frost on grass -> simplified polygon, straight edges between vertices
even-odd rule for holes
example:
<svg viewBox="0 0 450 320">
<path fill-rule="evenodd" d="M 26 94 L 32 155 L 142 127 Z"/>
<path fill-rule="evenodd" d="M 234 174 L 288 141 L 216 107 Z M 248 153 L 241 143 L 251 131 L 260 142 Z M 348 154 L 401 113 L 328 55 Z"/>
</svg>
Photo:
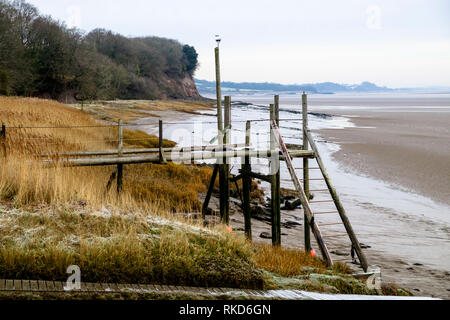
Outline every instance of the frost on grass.
<svg viewBox="0 0 450 320">
<path fill-rule="evenodd" d="M 66 270 L 69 265 L 79 265 L 83 281 L 109 283 L 156 283 L 160 284 L 211 287 L 219 286 L 259 289 L 263 287 L 263 275 L 251 259 L 251 248 L 242 237 L 200 227 L 172 219 L 115 211 L 111 209 L 91 210 L 65 206 L 32 211 L 0 209 L 0 278 L 65 281 L 67 277 Z"/>
</svg>

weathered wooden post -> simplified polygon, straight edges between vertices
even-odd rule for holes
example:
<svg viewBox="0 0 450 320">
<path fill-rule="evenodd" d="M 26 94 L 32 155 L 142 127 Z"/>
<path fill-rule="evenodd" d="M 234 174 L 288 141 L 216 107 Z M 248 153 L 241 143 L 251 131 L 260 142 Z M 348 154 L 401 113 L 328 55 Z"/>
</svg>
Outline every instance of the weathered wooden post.
<svg viewBox="0 0 450 320">
<path fill-rule="evenodd" d="M 161 120 L 159 120 L 159 155 L 160 163 L 167 163 L 167 162 L 164 155 L 163 150 L 163 121 Z"/>
<path fill-rule="evenodd" d="M 221 86 L 220 63 L 220 57 L 219 40 L 218 45 L 215 49 L 216 83 L 217 109 L 218 131 L 218 139 L 219 151 L 223 146 L 223 131 L 224 129 L 222 113 L 222 105 Z M 225 187 L 224 183 L 226 179 L 225 169 L 223 164 L 223 159 L 219 158 L 218 160 L 219 166 L 219 187 L 220 199 L 220 215 L 223 222 L 225 222 L 226 215 L 225 211 L 226 206 L 224 196 L 225 198 Z"/>
<path fill-rule="evenodd" d="M 245 228 L 245 233 L 248 240 L 252 241 L 251 214 L 250 202 L 251 184 L 251 162 L 250 158 L 247 153 L 243 160 L 242 169 L 241 173 L 243 178 L 243 208 Z M 247 120 L 246 125 L 246 137 L 245 139 L 246 151 L 250 151 L 251 127 L 251 122 Z"/>
<path fill-rule="evenodd" d="M 222 108 L 221 85 L 220 64 L 220 62 L 219 47 L 216 47 L 215 50 L 216 73 L 216 84 L 217 106 L 217 113 L 218 125 L 219 137 L 220 138 L 222 130 L 223 130 L 222 115 Z M 221 144 L 223 140 L 219 139 L 219 145 Z"/>
<path fill-rule="evenodd" d="M 220 204 L 221 208 L 221 215 L 223 223 L 227 225 L 229 224 L 229 210 L 230 204 L 229 200 L 230 196 L 230 188 L 229 179 L 230 169 L 229 160 L 226 156 L 227 147 L 230 142 L 231 124 L 231 97 L 226 95 L 224 105 L 225 109 L 224 116 L 224 127 L 226 130 L 224 137 L 224 151 L 225 156 L 223 158 L 223 180 L 220 181 L 220 185 L 224 188 L 221 191 L 221 198 L 222 200 Z"/>
<path fill-rule="evenodd" d="M 217 177 L 219 169 L 219 165 L 217 163 L 214 167 L 213 173 L 211 178 L 209 187 L 203 204 L 202 211 L 202 217 L 204 221 L 208 212 L 208 208 L 209 204 Z"/>
<path fill-rule="evenodd" d="M 6 146 L 6 127 L 5 123 L 2 122 L 2 125 L 0 133 L 0 142 L 2 149 L 2 154 L 5 159 L 7 155 Z"/>
<path fill-rule="evenodd" d="M 122 119 L 119 119 L 118 124 L 118 155 L 119 157 L 123 155 L 123 132 Z M 118 164 L 117 167 L 117 192 L 120 194 L 122 190 L 123 184 L 123 164 Z"/>
<path fill-rule="evenodd" d="M 307 95 L 303 92 L 302 99 L 302 113 L 303 123 L 302 127 L 303 137 L 303 150 L 308 150 L 309 146 L 307 134 L 309 124 L 308 123 L 308 112 Z M 303 159 L 303 169 L 304 189 L 307 199 L 310 199 L 309 171 L 309 160 L 306 156 Z M 310 230 L 310 225 L 308 221 L 306 213 L 304 207 L 304 241 L 305 251 L 309 253 L 312 249 L 311 245 Z"/>
<path fill-rule="evenodd" d="M 280 199 L 280 162 L 278 153 L 275 155 L 277 149 L 276 146 L 277 145 L 272 127 L 270 127 L 270 148 L 272 156 L 271 157 L 270 171 L 271 179 L 271 200 L 272 222 L 272 242 L 274 246 L 281 246 L 281 222 Z M 275 98 L 275 104 L 270 104 L 270 121 L 274 120 L 279 122 L 279 99 L 277 95 Z"/>
</svg>

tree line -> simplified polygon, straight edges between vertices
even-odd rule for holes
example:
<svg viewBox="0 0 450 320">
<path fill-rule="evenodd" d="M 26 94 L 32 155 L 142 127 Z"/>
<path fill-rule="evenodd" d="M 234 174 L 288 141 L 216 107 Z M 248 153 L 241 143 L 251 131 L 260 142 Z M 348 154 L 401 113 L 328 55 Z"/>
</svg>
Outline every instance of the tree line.
<svg viewBox="0 0 450 320">
<path fill-rule="evenodd" d="M 154 99 L 164 97 L 176 98 L 183 94 L 173 79 L 182 79 L 187 76 L 192 77 L 198 65 L 196 49 L 188 45 L 183 45 L 177 41 L 158 37 L 129 38 L 103 29 L 96 29 L 87 34 L 75 28 L 69 28 L 63 23 L 40 14 L 36 7 L 21 0 L 8 1 L 0 0 L 0 95 L 42 96 L 54 99 L 74 98 L 77 100 L 120 99 Z"/>
</svg>

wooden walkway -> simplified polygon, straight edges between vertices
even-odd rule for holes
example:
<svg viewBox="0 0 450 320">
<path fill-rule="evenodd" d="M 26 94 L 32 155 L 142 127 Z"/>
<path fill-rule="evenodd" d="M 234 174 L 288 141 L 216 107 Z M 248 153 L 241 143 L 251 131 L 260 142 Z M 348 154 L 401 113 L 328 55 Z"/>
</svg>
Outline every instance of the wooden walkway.
<svg viewBox="0 0 450 320">
<path fill-rule="evenodd" d="M 58 281 L 24 280 L 16 280 L 0 279 L 0 292 L 19 293 L 81 293 L 142 293 L 182 293 L 204 295 L 213 295 L 217 296 L 226 295 L 242 295 L 259 298 L 264 298 L 267 294 L 265 291 L 257 290 L 237 289 L 229 288 L 208 288 L 177 286 L 159 285 L 143 284 L 123 284 L 99 283 L 81 282 L 81 290 L 65 290 L 66 283 Z"/>
<path fill-rule="evenodd" d="M 100 294 L 131 293 L 146 294 L 150 293 L 159 294 L 192 294 L 208 296 L 214 296 L 218 298 L 226 296 L 241 297 L 248 299 L 268 299 L 291 300 L 441 300 L 436 298 L 422 297 L 381 296 L 326 294 L 296 290 L 271 290 L 267 291 L 242 289 L 224 288 L 208 288 L 177 286 L 138 284 L 131 285 L 127 284 L 110 284 L 81 282 L 81 290 L 66 291 L 64 288 L 65 283 L 57 281 L 25 280 L 12 280 L 0 279 L 0 293 L 50 293 L 59 294 L 83 293 L 87 294 L 92 293 Z"/>
</svg>

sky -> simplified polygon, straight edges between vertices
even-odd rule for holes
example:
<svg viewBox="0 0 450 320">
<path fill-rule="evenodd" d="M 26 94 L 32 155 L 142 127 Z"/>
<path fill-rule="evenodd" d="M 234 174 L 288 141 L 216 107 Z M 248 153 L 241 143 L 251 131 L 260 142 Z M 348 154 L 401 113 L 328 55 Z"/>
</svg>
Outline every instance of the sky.
<svg viewBox="0 0 450 320">
<path fill-rule="evenodd" d="M 200 66 L 195 76 L 199 79 L 215 80 L 214 50 L 216 33 L 221 36 L 221 72 L 223 81 L 247 82 L 275 82 L 287 84 L 313 83 L 329 81 L 350 84 L 368 81 L 391 87 L 450 86 L 450 0 L 314 0 L 228 0 L 224 1 L 196 0 L 28 0 L 43 13 L 87 32 L 97 28 L 104 28 L 126 36 L 157 36 L 175 39 L 182 43 L 194 46 L 199 54 Z"/>
</svg>

